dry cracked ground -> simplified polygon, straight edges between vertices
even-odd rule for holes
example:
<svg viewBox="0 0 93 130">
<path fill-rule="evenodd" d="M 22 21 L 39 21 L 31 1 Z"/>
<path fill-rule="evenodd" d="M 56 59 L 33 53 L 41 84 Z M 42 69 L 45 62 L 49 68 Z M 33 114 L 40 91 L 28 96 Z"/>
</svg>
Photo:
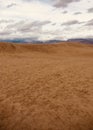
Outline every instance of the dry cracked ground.
<svg viewBox="0 0 93 130">
<path fill-rule="evenodd" d="M 47 45 L 48 44 L 42 45 L 23 45 L 19 44 L 19 45 L 7 43 L 0 43 L 0 130 L 93 130 L 93 45 L 88 44 L 74 43 L 66 43 Z"/>
</svg>

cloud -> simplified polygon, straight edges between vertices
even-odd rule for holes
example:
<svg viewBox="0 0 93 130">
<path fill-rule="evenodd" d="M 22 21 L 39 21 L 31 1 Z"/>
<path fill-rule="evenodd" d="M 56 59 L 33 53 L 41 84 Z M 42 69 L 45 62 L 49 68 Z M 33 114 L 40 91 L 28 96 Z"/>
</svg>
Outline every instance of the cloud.
<svg viewBox="0 0 93 130">
<path fill-rule="evenodd" d="M 8 5 L 5 7 L 10 8 L 17 5 L 16 3 L 12 3 Z"/>
<path fill-rule="evenodd" d="M 74 15 L 76 15 L 83 14 L 81 12 L 75 12 Z"/>
<path fill-rule="evenodd" d="M 35 0 L 21 0 L 27 2 L 31 2 Z"/>
<path fill-rule="evenodd" d="M 42 21 L 44 22 L 37 21 L 33 21 L 35 22 L 27 23 L 22 24 L 24 25 L 19 25 L 17 28 L 18 31 L 21 32 L 26 33 L 27 32 L 31 32 L 31 31 L 40 33 L 40 32 L 42 29 L 42 27 L 52 22 L 48 21 Z"/>
<path fill-rule="evenodd" d="M 62 25 L 69 26 L 77 24 L 79 24 L 81 23 L 77 20 L 71 20 L 73 21 L 69 21 L 62 24 Z"/>
<path fill-rule="evenodd" d="M 68 13 L 68 11 L 64 11 L 61 13 L 66 14 Z"/>
<path fill-rule="evenodd" d="M 88 11 L 88 13 L 93 13 L 93 8 L 89 8 Z"/>
<path fill-rule="evenodd" d="M 53 26 L 57 25 L 55 24 L 57 23 L 52 23 Z"/>
<path fill-rule="evenodd" d="M 92 8 L 93 2 L 93 0 L 89 0 L 91 1 L 89 2 L 86 0 L 6 0 L 0 0 L 0 39 L 15 38 L 25 38 L 29 40 L 32 38 L 33 39 L 35 38 L 41 40 L 46 40 L 50 38 L 53 39 L 58 38 L 67 39 L 72 37 L 76 37 L 82 36 L 80 37 L 92 35 L 93 31 L 92 31 L 91 27 L 93 27 L 93 22 L 92 17 L 93 19 L 93 13 L 88 13 L 91 12 L 92 12 L 93 6 Z"/>
<path fill-rule="evenodd" d="M 4 37 L 5 38 L 9 37 L 14 38 L 25 38 L 30 40 L 31 37 L 31 39 L 34 38 L 40 38 L 40 37 L 43 33 L 43 29 L 42 31 L 43 26 L 47 26 L 45 25 L 50 24 L 52 23 L 49 21 L 41 21 L 43 22 L 39 21 L 31 21 L 33 22 L 24 20 L 23 21 L 15 22 L 8 24 L 0 33 L 0 35 Z"/>
<path fill-rule="evenodd" d="M 4 24 L 9 23 L 14 21 L 12 20 L 2 19 L 1 21 L 0 19 L 0 24 L 3 24 L 6 23 Z"/>
<path fill-rule="evenodd" d="M 12 32 L 10 32 L 7 30 L 8 31 L 0 32 L 0 36 L 10 35 Z"/>
<path fill-rule="evenodd" d="M 86 26 L 93 26 L 93 19 L 92 19 L 88 21 L 85 25 Z"/>
<path fill-rule="evenodd" d="M 54 0 L 55 4 L 53 5 L 58 8 L 63 7 L 67 7 L 70 3 L 75 2 L 81 1 L 79 0 Z"/>
</svg>

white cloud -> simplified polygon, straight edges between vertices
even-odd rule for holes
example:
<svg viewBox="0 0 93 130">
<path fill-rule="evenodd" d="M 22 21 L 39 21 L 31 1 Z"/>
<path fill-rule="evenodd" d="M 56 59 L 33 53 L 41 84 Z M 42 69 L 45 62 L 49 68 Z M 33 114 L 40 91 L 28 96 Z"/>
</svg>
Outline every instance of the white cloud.
<svg viewBox="0 0 93 130">
<path fill-rule="evenodd" d="M 51 0 L 6 0 L 0 0 L 0 39 L 15 38 L 27 38 L 36 37 L 40 40 L 53 39 L 57 38 L 61 39 L 62 38 L 63 39 L 75 37 L 81 37 L 92 36 L 92 32 L 91 29 L 89 30 L 90 26 L 89 27 L 88 21 L 91 21 L 93 18 L 93 13 L 88 13 L 88 9 L 92 9 L 93 1 L 91 0 L 88 3 L 88 0 L 55 0 L 54 2 Z M 93 27 L 93 26 L 91 23 L 91 27 L 92 29 Z M 77 14 L 77 12 L 81 12 Z M 56 2 L 56 7 L 55 5 Z M 86 25 L 88 26 L 83 26 Z M 36 23 L 37 21 L 37 25 Z M 65 27 L 64 25 L 65 23 Z"/>
</svg>

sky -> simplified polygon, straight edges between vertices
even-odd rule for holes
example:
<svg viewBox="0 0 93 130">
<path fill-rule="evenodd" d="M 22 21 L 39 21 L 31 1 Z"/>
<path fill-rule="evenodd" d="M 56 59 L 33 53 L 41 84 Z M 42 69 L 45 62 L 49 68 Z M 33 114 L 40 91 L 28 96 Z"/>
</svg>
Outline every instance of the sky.
<svg viewBox="0 0 93 130">
<path fill-rule="evenodd" d="M 61 40 L 65 40 L 73 38 L 93 38 L 93 0 L 0 0 L 0 40 L 11 39 L 27 39 L 28 41 L 33 40 L 54 40 L 52 39 Z"/>
</svg>

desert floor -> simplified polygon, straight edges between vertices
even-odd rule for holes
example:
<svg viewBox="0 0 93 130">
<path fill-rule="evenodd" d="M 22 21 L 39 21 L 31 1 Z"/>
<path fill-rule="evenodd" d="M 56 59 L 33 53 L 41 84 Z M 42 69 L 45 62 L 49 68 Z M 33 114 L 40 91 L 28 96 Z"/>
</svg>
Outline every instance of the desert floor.
<svg viewBox="0 0 93 130">
<path fill-rule="evenodd" d="M 93 45 L 88 44 L 72 43 L 67 43 L 47 45 L 18 45 L 6 43 L 0 43 L 0 130 L 93 130 Z"/>
</svg>

